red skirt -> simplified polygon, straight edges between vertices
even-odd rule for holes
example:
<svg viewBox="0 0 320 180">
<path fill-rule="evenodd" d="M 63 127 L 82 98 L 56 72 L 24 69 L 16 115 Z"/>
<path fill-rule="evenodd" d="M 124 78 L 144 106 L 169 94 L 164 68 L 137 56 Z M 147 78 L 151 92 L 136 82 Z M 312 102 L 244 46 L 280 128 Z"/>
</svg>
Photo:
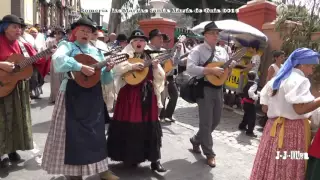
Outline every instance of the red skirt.
<svg viewBox="0 0 320 180">
<path fill-rule="evenodd" d="M 309 149 L 308 154 L 313 157 L 320 159 L 320 133 L 319 128 L 315 136 Z"/>
<path fill-rule="evenodd" d="M 126 85 L 120 89 L 117 100 L 113 117 L 110 122 L 108 134 L 108 156 L 115 161 L 121 161 L 131 163 L 140 163 L 146 160 L 153 161 L 160 159 L 160 154 L 162 131 L 160 123 L 158 119 L 158 112 L 157 99 L 153 89 L 153 87 L 149 88 L 148 106 L 143 108 L 142 100 L 146 92 L 143 92 L 144 87 L 143 83 L 136 86 Z M 149 83 L 149 87 L 153 84 Z"/>
<path fill-rule="evenodd" d="M 120 121 L 127 122 L 136 123 L 148 121 L 158 121 L 158 112 L 157 99 L 155 94 L 153 90 L 152 89 L 151 101 L 151 105 L 148 110 L 143 109 L 142 106 L 142 89 L 143 87 L 142 82 L 141 84 L 134 86 L 128 85 L 128 84 L 121 88 L 118 94 L 118 95 L 115 107 L 113 119 Z M 143 116 L 143 111 L 144 111 L 145 114 Z"/>
</svg>

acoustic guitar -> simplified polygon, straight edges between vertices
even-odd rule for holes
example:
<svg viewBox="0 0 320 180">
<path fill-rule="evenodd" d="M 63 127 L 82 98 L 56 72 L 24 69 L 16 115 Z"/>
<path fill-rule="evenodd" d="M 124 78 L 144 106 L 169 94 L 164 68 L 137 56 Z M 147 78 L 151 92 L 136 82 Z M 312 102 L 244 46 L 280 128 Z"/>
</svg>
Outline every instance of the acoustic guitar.
<svg viewBox="0 0 320 180">
<path fill-rule="evenodd" d="M 209 68 L 219 67 L 224 69 L 224 73 L 219 77 L 220 76 L 210 75 L 212 74 L 205 75 L 206 79 L 213 85 L 217 86 L 221 86 L 225 83 L 229 76 L 230 70 L 228 67 L 234 59 L 237 63 L 246 53 L 247 52 L 247 48 L 243 47 L 233 54 L 231 58 L 226 62 L 213 62 L 209 63 L 204 67 L 211 67 Z"/>
<path fill-rule="evenodd" d="M 34 56 L 30 57 L 27 58 L 22 55 L 24 54 L 13 54 L 5 61 L 13 63 L 15 65 L 13 70 L 11 71 L 13 72 L 7 72 L 3 70 L 0 69 L 0 97 L 4 97 L 10 94 L 15 88 L 18 82 L 18 81 L 29 78 L 32 76 L 33 72 L 33 68 L 32 64 L 36 62 L 39 59 L 51 53 L 52 53 L 52 49 L 58 48 L 55 44 L 54 46 L 43 51 Z"/>
<path fill-rule="evenodd" d="M 128 84 L 132 85 L 136 85 L 142 82 L 147 76 L 149 72 L 149 67 L 154 59 L 158 59 L 160 64 L 164 61 L 168 60 L 168 58 L 172 57 L 172 54 L 170 53 L 166 54 L 166 53 L 162 54 L 161 54 L 152 59 L 148 61 L 143 60 L 145 59 L 136 58 L 132 58 L 128 59 L 128 62 L 133 64 L 137 63 L 141 63 L 145 66 L 144 67 L 141 71 L 136 70 L 130 71 L 124 74 L 123 76 L 123 80 Z"/>
<path fill-rule="evenodd" d="M 84 54 L 79 54 L 74 57 L 76 61 L 77 61 L 82 64 L 85 65 L 92 67 L 95 69 L 95 73 L 91 76 L 87 76 L 80 71 L 76 71 L 70 72 L 71 76 L 71 78 L 75 80 L 78 85 L 85 88 L 90 88 L 94 86 L 100 81 L 101 73 L 101 69 L 105 66 L 106 66 L 110 63 L 118 64 L 128 59 L 129 55 L 125 54 L 114 55 L 110 57 L 103 61 L 99 62 L 92 57 L 88 55 Z"/>
<path fill-rule="evenodd" d="M 182 35 L 178 37 L 178 42 L 176 43 L 175 44 L 173 48 L 165 51 L 164 53 L 171 53 L 172 55 L 169 59 L 165 60 L 162 62 L 162 66 L 166 74 L 167 73 L 168 73 L 172 71 L 174 67 L 173 59 L 172 59 L 177 49 L 177 45 L 180 43 L 182 43 L 186 40 L 186 36 Z"/>
</svg>

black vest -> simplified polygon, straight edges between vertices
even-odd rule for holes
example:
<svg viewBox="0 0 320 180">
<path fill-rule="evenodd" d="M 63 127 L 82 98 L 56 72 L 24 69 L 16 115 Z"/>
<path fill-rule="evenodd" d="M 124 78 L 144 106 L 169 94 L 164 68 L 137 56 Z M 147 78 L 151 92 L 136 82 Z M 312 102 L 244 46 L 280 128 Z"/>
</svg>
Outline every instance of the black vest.
<svg viewBox="0 0 320 180">
<path fill-rule="evenodd" d="M 248 82 L 243 89 L 243 98 L 246 98 L 251 100 L 254 101 L 254 100 L 249 97 L 248 91 L 252 85 L 257 84 L 254 82 L 248 81 Z M 257 93 L 257 90 L 254 92 Z"/>
</svg>

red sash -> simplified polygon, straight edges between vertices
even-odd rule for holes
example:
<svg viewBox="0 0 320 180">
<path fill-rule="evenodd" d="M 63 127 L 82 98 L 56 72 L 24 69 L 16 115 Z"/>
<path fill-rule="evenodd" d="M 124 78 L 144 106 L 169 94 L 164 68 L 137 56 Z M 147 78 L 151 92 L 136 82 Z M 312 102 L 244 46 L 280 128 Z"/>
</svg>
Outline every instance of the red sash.
<svg viewBox="0 0 320 180">
<path fill-rule="evenodd" d="M 254 100 L 246 98 L 242 98 L 241 104 L 248 103 L 254 104 Z"/>
</svg>

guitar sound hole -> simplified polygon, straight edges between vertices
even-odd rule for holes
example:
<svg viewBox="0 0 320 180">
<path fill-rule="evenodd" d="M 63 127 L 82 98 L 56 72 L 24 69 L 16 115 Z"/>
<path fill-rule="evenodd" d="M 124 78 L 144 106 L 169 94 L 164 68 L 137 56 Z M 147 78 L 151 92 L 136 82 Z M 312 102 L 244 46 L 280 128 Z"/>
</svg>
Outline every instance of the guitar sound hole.
<svg viewBox="0 0 320 180">
<path fill-rule="evenodd" d="M 14 69 L 13 69 L 12 73 L 20 72 L 21 68 L 19 65 L 15 65 Z"/>
</svg>

